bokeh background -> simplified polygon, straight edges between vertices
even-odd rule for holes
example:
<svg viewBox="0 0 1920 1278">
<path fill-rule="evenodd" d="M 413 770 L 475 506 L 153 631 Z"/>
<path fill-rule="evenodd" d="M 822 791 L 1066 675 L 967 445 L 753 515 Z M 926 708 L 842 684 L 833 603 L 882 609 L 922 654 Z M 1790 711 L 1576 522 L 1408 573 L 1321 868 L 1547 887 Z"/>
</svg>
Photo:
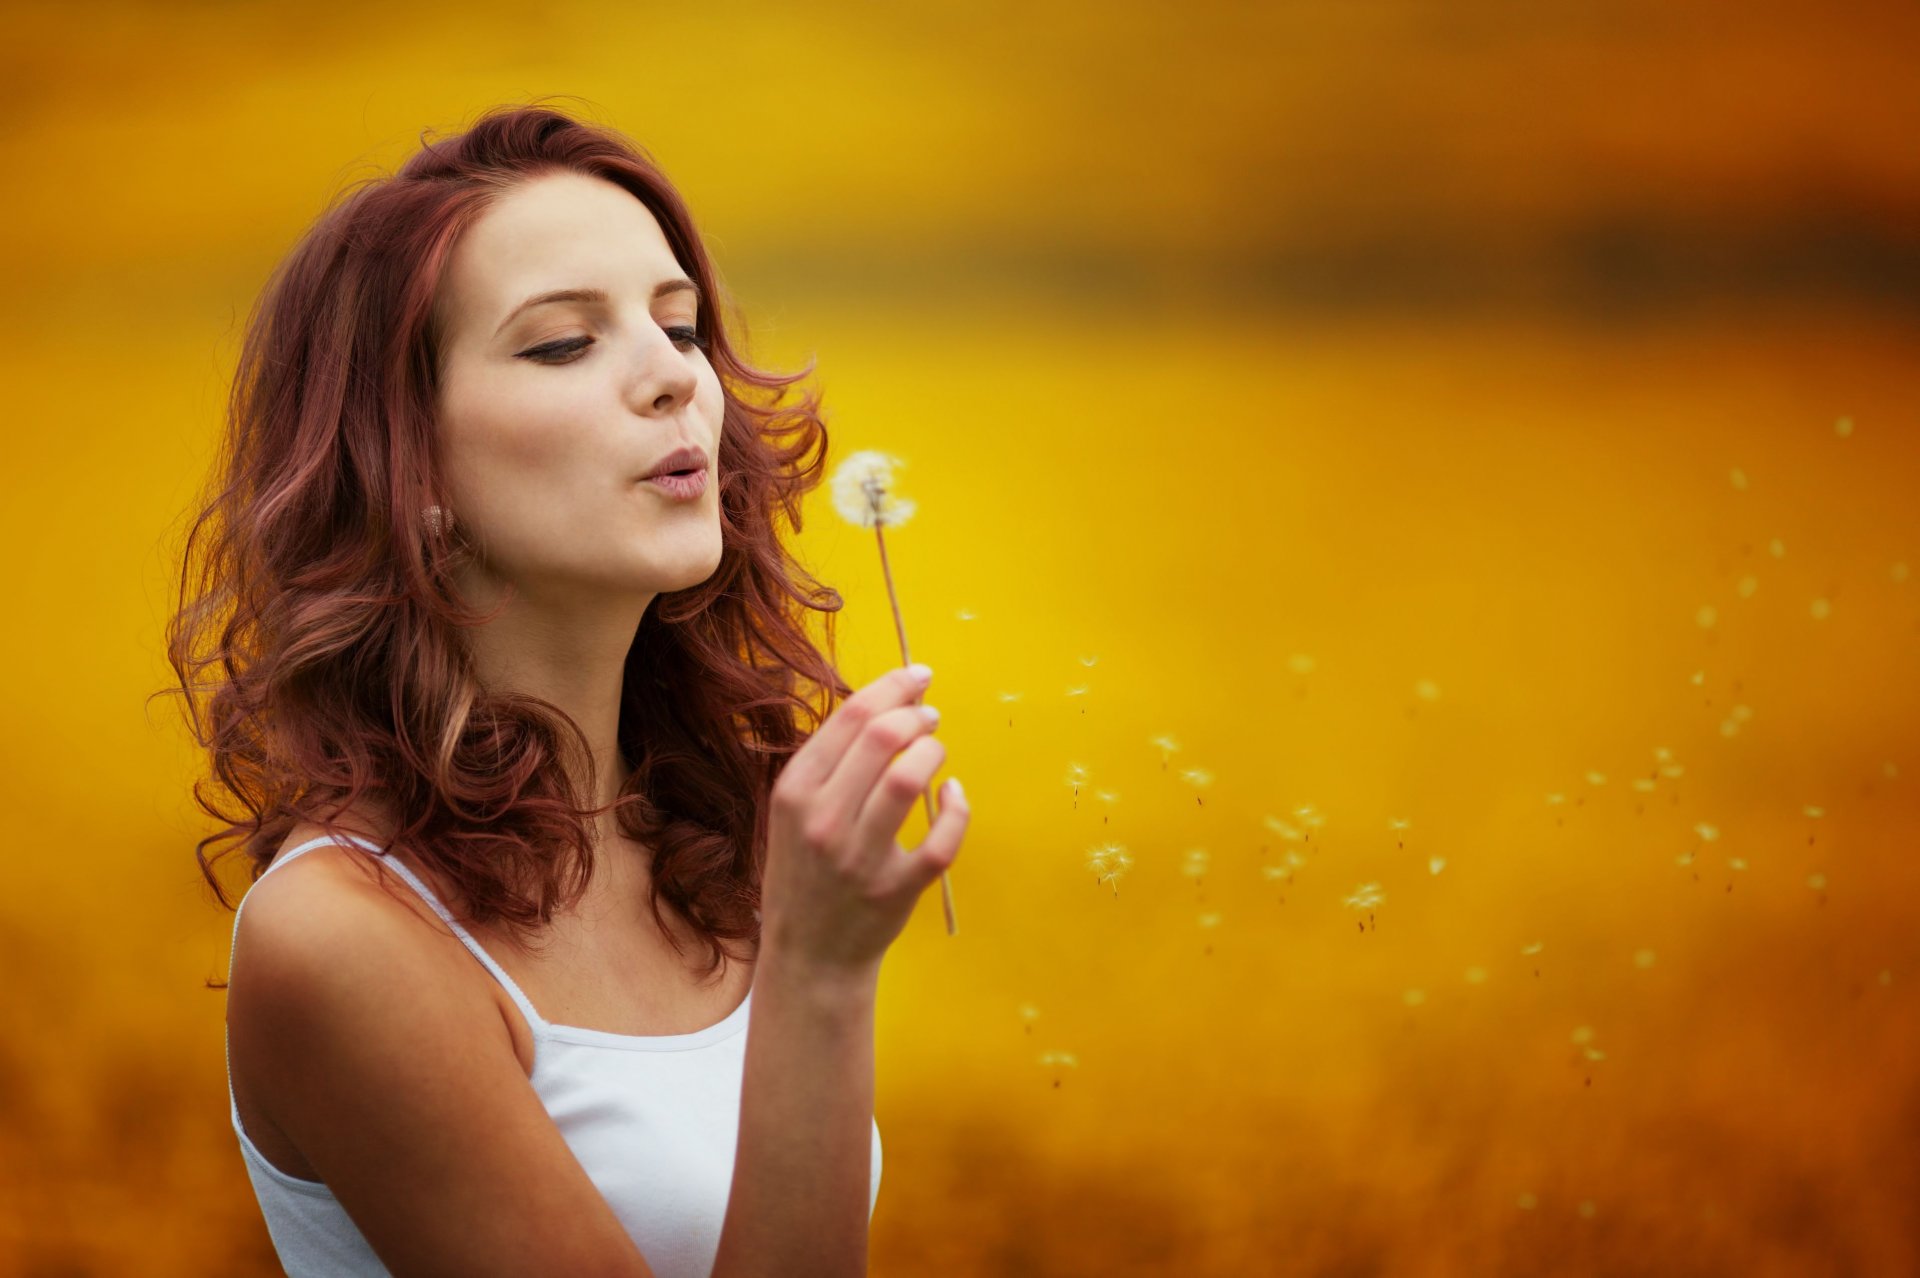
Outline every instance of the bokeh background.
<svg viewBox="0 0 1920 1278">
<path fill-rule="evenodd" d="M 930 890 L 882 976 L 877 1101 L 886 1165 L 872 1232 L 875 1275 L 1909 1274 L 1920 1270 L 1920 470 L 1919 10 L 1909 3 L 1401 0 L 1336 3 L 766 5 L 234 3 L 7 5 L 0 53 L 5 439 L 0 537 L 10 549 L 0 697 L 9 877 L 0 905 L 0 1272 L 27 1275 L 277 1273 L 228 1120 L 221 1037 L 230 924 L 194 864 L 196 753 L 171 702 L 161 643 L 187 510 L 209 465 L 242 324 L 267 272 L 335 193 L 497 103 L 548 100 L 633 136 L 687 194 L 765 365 L 819 364 L 836 459 L 859 447 L 895 452 L 919 511 L 888 543 L 914 656 L 934 665 L 944 740 L 977 814 L 953 883 L 957 936 Z M 810 566 L 844 592 L 840 654 L 856 685 L 899 660 L 872 535 L 839 522 L 821 489 L 799 543 Z"/>
</svg>

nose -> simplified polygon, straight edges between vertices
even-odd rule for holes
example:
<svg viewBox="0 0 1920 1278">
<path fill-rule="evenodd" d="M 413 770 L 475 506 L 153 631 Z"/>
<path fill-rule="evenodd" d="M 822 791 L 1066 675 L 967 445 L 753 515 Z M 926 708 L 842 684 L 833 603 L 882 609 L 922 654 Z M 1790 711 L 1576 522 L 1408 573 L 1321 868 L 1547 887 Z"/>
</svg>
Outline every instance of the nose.
<svg viewBox="0 0 1920 1278">
<path fill-rule="evenodd" d="M 696 371 L 686 353 L 681 351 L 666 331 L 653 326 L 637 355 L 629 398 L 637 411 L 652 413 L 669 412 L 692 398 L 698 386 Z"/>
</svg>

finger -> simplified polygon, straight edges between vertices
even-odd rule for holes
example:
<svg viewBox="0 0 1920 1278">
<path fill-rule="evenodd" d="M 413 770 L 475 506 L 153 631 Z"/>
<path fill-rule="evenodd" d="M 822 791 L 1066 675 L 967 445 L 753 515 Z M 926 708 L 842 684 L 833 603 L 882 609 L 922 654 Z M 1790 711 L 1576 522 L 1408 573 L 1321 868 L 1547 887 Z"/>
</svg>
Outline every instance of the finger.
<svg viewBox="0 0 1920 1278">
<path fill-rule="evenodd" d="M 971 811 L 957 778 L 949 778 L 936 795 L 936 814 L 926 836 L 916 848 L 903 854 L 891 856 L 890 865 L 881 877 L 881 891 L 884 896 L 906 891 L 916 898 L 957 860 L 970 822 Z"/>
<path fill-rule="evenodd" d="M 921 736 L 889 764 L 872 787 L 853 821 L 852 840 L 865 866 L 881 860 L 891 861 L 900 855 L 896 838 L 911 809 L 920 801 L 946 757 L 945 745 L 935 737 Z"/>
<path fill-rule="evenodd" d="M 846 751 L 832 774 L 819 786 L 809 819 L 820 823 L 814 833 L 844 834 L 851 831 L 884 773 L 904 751 L 926 737 L 934 729 L 922 707 L 909 705 L 890 710 L 870 722 Z"/>
<path fill-rule="evenodd" d="M 821 726 L 788 760 L 781 772 L 780 783 L 801 794 L 808 794 L 824 785 L 871 720 L 897 707 L 914 702 L 928 687 L 926 679 L 914 676 L 912 667 L 900 667 L 878 678 L 855 693 L 830 713 Z"/>
</svg>

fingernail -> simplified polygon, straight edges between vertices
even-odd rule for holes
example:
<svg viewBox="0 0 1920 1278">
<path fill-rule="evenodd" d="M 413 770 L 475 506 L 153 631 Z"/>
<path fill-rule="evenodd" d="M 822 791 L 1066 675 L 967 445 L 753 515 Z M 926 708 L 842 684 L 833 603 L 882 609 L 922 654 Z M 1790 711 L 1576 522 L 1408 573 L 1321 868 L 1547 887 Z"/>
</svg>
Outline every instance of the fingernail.
<svg viewBox="0 0 1920 1278">
<path fill-rule="evenodd" d="M 960 781 L 957 777 L 951 777 L 948 782 L 951 791 L 950 798 L 964 805 L 966 804 L 966 796 Z"/>
<path fill-rule="evenodd" d="M 909 676 L 916 682 L 924 686 L 930 683 L 933 673 L 931 667 L 922 663 L 914 663 L 908 667 Z"/>
<path fill-rule="evenodd" d="M 928 705 L 921 705 L 917 707 L 929 725 L 937 725 L 940 719 L 940 711 L 935 707 Z"/>
</svg>

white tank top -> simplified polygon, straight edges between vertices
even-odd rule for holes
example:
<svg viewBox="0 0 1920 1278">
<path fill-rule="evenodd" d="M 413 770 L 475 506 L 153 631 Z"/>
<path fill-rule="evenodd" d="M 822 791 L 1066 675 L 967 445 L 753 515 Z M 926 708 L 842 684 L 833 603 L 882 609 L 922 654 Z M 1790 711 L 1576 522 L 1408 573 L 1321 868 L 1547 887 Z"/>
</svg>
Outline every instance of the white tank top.
<svg viewBox="0 0 1920 1278">
<path fill-rule="evenodd" d="M 546 1022 L 512 980 L 412 870 L 395 858 L 382 858 L 417 891 L 515 1000 L 534 1038 L 534 1066 L 529 1082 L 580 1162 L 659 1278 L 710 1278 L 731 1186 L 752 990 L 731 1014 L 705 1029 L 677 1035 L 630 1036 Z M 390 1274 L 325 1183 L 295 1178 L 270 1164 L 245 1133 L 234 1100 L 228 1063 L 231 1120 L 273 1245 L 289 1278 L 354 1278 Z M 871 1151 L 870 1221 L 880 1182 L 882 1151 L 876 1118 Z M 281 853 L 264 873 L 334 839 L 322 836 Z M 356 846 L 378 853 L 375 845 L 354 838 Z M 244 897 L 234 915 L 236 937 Z"/>
</svg>

